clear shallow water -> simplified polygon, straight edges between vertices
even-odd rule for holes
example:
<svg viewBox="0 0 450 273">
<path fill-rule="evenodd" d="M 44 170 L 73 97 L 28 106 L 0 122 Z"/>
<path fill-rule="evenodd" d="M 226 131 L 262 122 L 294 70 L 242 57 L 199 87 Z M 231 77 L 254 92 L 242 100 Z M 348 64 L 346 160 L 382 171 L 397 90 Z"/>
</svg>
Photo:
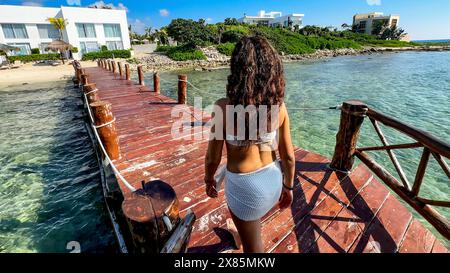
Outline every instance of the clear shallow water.
<svg viewBox="0 0 450 273">
<path fill-rule="evenodd" d="M 321 61 L 285 64 L 286 90 L 286 101 L 288 108 L 310 108 L 334 106 L 350 99 L 362 100 L 372 107 L 414 126 L 429 132 L 450 144 L 450 72 L 450 52 L 408 52 L 396 54 L 387 54 L 372 56 L 342 57 Z M 289 110 L 294 143 L 299 147 L 331 157 L 334 151 L 335 139 L 339 124 L 340 111 L 319 111 Z M 188 100 L 192 105 L 194 96 L 201 96 L 205 106 L 224 96 L 228 69 L 222 69 L 209 72 L 187 71 L 188 78 L 199 90 L 188 87 Z M 431 158 L 420 196 L 443 200 L 450 200 L 450 182 L 433 158 Z M 414 179 L 421 153 L 421 149 L 395 151 L 398 158 L 411 183 Z M 368 119 L 363 125 L 360 140 L 360 147 L 382 145 Z M 176 71 L 161 74 L 163 94 L 176 98 Z M 382 128 L 390 144 L 412 142 L 412 140 L 386 127 Z M 395 174 L 392 164 L 384 151 L 370 154 Z M 439 209 L 449 220 L 450 209 Z"/>
<path fill-rule="evenodd" d="M 0 91 L 0 175 L 0 252 L 68 252 L 65 245 L 70 241 L 80 241 L 82 251 L 95 252 L 115 251 L 114 237 L 104 207 L 96 158 L 83 123 L 81 100 L 77 91 L 60 82 L 56 84 L 44 84 L 27 91 Z M 450 74 L 450 53 L 427 53 L 407 53 L 373 56 L 343 57 L 322 61 L 303 63 L 291 63 L 285 65 L 287 88 L 286 102 L 289 108 L 334 106 L 348 99 L 362 99 L 373 107 L 434 134 L 446 142 L 450 142 Z M 290 110 L 294 142 L 297 146 L 331 157 L 339 122 L 339 111 L 308 111 Z M 202 96 L 205 106 L 224 96 L 227 69 L 208 72 L 187 71 L 189 80 L 202 90 L 188 88 L 189 102 L 195 96 Z M 450 183 L 432 159 L 423 187 L 423 196 L 450 201 Z M 420 156 L 420 149 L 396 152 L 410 180 L 412 181 Z M 176 97 L 176 72 L 162 74 L 162 89 L 164 94 Z M 362 128 L 360 145 L 375 145 L 380 144 L 371 127 L 367 121 Z M 383 128 L 391 144 L 410 141 L 392 130 Z M 386 166 L 391 167 L 388 157 L 373 155 Z M 440 210 L 449 219 L 450 210 Z"/>
<path fill-rule="evenodd" d="M 78 90 L 66 86 L 66 81 L 30 87 L 30 91 L 0 91 L 0 98 L 0 183 L 0 252 L 70 252 L 66 248 L 68 241 L 79 241 L 82 252 L 97 252 L 114 251 L 114 235 L 104 207 L 97 162 L 91 142 L 85 129 L 82 113 L 82 103 Z M 7 88 L 13 90 L 14 86 Z"/>
</svg>

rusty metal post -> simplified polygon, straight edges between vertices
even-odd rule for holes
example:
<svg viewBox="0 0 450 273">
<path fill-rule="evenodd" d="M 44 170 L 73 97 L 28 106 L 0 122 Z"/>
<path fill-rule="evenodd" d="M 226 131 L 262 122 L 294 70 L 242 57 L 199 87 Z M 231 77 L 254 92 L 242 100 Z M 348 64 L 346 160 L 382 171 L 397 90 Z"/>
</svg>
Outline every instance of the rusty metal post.
<svg viewBox="0 0 450 273">
<path fill-rule="evenodd" d="M 118 62 L 118 68 L 120 77 L 124 76 L 123 75 L 122 67 L 122 63 L 120 62 Z"/>
<path fill-rule="evenodd" d="M 187 100 L 187 75 L 178 75 L 178 104 L 186 104 Z"/>
<path fill-rule="evenodd" d="M 153 80 L 154 92 L 156 92 L 158 95 L 160 92 L 160 76 L 158 72 L 154 72 L 153 76 Z"/>
<path fill-rule="evenodd" d="M 125 64 L 125 70 L 126 80 L 129 81 L 130 81 L 131 77 L 130 76 L 130 68 L 129 64 Z"/>
<path fill-rule="evenodd" d="M 112 113 L 112 104 L 108 102 L 102 101 L 98 101 L 90 104 L 97 129 L 99 135 L 107 153 L 111 160 L 120 159 L 120 152 L 119 141 L 114 117 Z"/>
<path fill-rule="evenodd" d="M 180 222 L 179 211 L 179 203 L 175 192 L 170 185 L 162 181 L 157 180 L 143 184 L 142 188 L 132 193 L 126 195 L 122 204 L 122 209 L 129 227 L 133 244 L 132 253 L 159 253 L 172 234 L 174 227 Z"/>
<path fill-rule="evenodd" d="M 144 74 L 143 70 L 142 65 L 138 65 L 137 69 L 138 73 L 139 85 L 144 86 L 145 86 L 144 75 Z"/>
<path fill-rule="evenodd" d="M 117 69 L 116 68 L 116 62 L 114 61 L 112 61 L 112 71 L 115 75 Z"/>
<path fill-rule="evenodd" d="M 359 101 L 348 101 L 343 103 L 341 113 L 340 126 L 336 138 L 335 152 L 330 166 L 333 169 L 345 172 L 348 172 L 352 170 L 354 160 L 353 156 L 355 152 L 360 129 L 366 115 L 368 108 L 365 104 Z"/>
<path fill-rule="evenodd" d="M 91 83 L 84 86 L 83 90 L 85 95 L 86 95 L 87 101 L 87 102 L 89 105 L 100 100 L 98 94 L 98 90 L 95 83 Z"/>
</svg>

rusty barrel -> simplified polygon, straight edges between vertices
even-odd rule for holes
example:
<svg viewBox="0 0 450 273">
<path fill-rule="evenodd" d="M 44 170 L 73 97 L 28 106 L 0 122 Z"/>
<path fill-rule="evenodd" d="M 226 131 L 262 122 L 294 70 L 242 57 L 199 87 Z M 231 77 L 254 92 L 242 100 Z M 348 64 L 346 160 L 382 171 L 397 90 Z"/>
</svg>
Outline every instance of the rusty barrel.
<svg viewBox="0 0 450 273">
<path fill-rule="evenodd" d="M 174 228 L 180 221 L 178 200 L 174 189 L 168 184 L 160 180 L 156 180 L 144 184 L 141 189 L 127 195 L 122 205 L 122 210 L 126 218 L 131 234 L 134 248 L 133 252 L 138 253 L 159 253 L 169 238 Z"/>
</svg>

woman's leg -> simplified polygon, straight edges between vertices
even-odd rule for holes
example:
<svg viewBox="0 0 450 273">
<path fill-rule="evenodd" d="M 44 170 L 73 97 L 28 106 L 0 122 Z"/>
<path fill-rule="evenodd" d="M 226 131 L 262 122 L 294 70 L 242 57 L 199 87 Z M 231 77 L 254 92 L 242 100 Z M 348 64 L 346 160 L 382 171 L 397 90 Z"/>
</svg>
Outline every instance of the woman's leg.
<svg viewBox="0 0 450 273">
<path fill-rule="evenodd" d="M 261 238 L 261 220 L 259 219 L 255 221 L 244 221 L 235 216 L 230 210 L 231 215 L 236 227 L 240 237 L 243 247 L 244 253 L 264 253 L 264 249 Z"/>
</svg>

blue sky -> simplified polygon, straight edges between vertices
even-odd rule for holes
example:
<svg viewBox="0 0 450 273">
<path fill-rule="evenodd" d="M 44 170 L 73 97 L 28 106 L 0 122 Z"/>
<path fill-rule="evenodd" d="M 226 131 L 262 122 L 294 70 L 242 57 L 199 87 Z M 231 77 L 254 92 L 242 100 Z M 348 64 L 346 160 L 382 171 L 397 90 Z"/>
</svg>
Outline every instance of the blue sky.
<svg viewBox="0 0 450 273">
<path fill-rule="evenodd" d="M 339 26 L 343 23 L 351 23 L 353 14 L 357 13 L 377 11 L 401 15 L 400 25 L 416 40 L 425 39 L 450 39 L 450 0 L 267 0 L 263 1 L 249 0 L 138 0 L 124 0 L 114 1 L 104 0 L 104 4 L 109 4 L 116 8 L 127 9 L 129 21 L 139 33 L 147 26 L 158 28 L 168 24 L 174 18 L 189 18 L 196 19 L 203 18 L 212 23 L 219 22 L 228 17 L 242 17 L 244 13 L 251 15 L 256 14 L 259 10 L 274 11 L 280 11 L 284 13 L 305 13 L 304 24 L 330 26 Z M 87 6 L 96 2 L 95 0 L 0 0 L 0 4 L 27 5 L 50 6 Z"/>
</svg>

